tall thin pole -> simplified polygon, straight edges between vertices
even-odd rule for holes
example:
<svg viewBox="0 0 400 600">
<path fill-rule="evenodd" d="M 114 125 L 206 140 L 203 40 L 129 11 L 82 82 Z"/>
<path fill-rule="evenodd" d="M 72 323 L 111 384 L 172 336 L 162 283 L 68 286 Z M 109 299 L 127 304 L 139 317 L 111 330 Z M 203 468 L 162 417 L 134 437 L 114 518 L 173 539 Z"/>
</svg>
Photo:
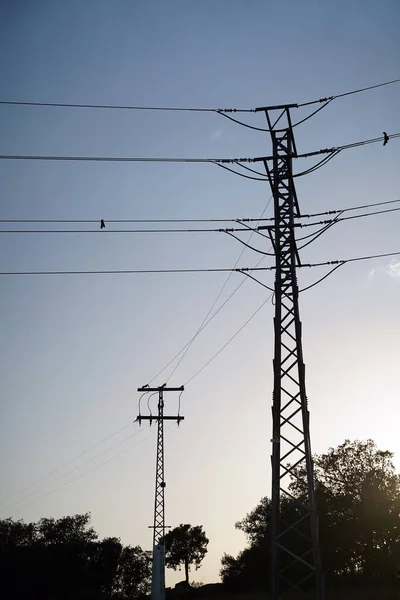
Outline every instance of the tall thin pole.
<svg viewBox="0 0 400 600">
<path fill-rule="evenodd" d="M 300 261 L 295 238 L 295 217 L 300 215 L 292 171 L 292 160 L 297 154 L 290 115 L 291 104 L 258 109 L 265 112 L 272 140 L 273 154 L 272 168 L 264 161 L 274 200 L 274 227 L 270 232 L 275 252 L 276 277 L 275 282 L 274 352 L 273 367 L 274 377 L 272 419 L 272 449 L 271 534 L 271 600 L 278 600 L 294 591 L 313 591 L 313 597 L 318 600 L 324 600 L 324 588 L 318 537 L 318 528 L 310 438 L 308 403 L 306 393 L 302 343 L 302 328 L 299 312 L 297 275 L 296 271 Z M 290 484 L 297 476 L 299 469 L 304 471 L 307 482 L 306 492 L 299 497 L 293 495 Z"/>
<path fill-rule="evenodd" d="M 185 418 L 179 415 L 169 416 L 164 416 L 164 392 L 184 392 L 184 386 L 178 387 L 169 387 L 163 386 L 155 388 L 145 387 L 138 388 L 138 392 L 146 393 L 149 392 L 158 392 L 158 410 L 156 418 L 151 415 L 146 416 L 138 415 L 137 420 L 141 425 L 142 420 L 147 420 L 152 424 L 153 420 L 157 422 L 157 438 L 155 491 L 153 531 L 152 586 L 151 600 L 165 600 L 165 551 L 164 546 L 165 528 L 165 498 L 164 491 L 166 486 L 164 476 L 164 420 L 175 420 L 178 424 Z"/>
<path fill-rule="evenodd" d="M 153 536 L 153 548 L 158 545 L 159 541 L 163 539 L 165 535 L 165 504 L 164 491 L 165 487 L 164 474 L 164 425 L 163 412 L 164 406 L 163 393 L 163 389 L 159 390 L 157 429 L 157 441 L 156 464 L 155 498 L 154 509 Z"/>
</svg>

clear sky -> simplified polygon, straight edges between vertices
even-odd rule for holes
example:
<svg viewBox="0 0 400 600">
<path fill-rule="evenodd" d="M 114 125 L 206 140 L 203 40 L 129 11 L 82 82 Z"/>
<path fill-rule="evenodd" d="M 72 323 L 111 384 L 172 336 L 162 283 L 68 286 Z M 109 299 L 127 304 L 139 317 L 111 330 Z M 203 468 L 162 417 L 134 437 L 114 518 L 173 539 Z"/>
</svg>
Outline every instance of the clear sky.
<svg viewBox="0 0 400 600">
<path fill-rule="evenodd" d="M 28 520 L 91 511 L 95 530 L 150 550 L 154 492 L 155 430 L 133 424 L 138 409 L 136 388 L 148 382 L 192 338 L 227 278 L 224 273 L 156 275 L 1 276 L 0 444 L 1 470 L 1 515 Z M 0 100 L 232 108 L 311 100 L 400 77 L 399 4 L 396 0 L 312 0 L 277 2 L 254 0 L 148 1 L 118 0 L 52 1 L 3 0 L 0 4 Z M 270 301 L 237 337 L 186 388 L 181 405 L 184 424 L 166 428 L 166 524 L 202 524 L 210 540 L 209 553 L 195 581 L 217 581 L 222 552 L 236 554 L 246 542 L 233 525 L 269 493 L 272 377 L 272 306 Z M 388 258 L 348 265 L 300 297 L 313 452 L 321 453 L 345 440 L 373 438 L 381 448 L 392 450 L 400 470 L 399 413 L 400 260 Z M 242 179 L 212 165 L 0 161 L 1 219 L 122 219 L 259 217 L 270 198 L 269 184 Z M 57 108 L 0 106 L 0 154 L 190 157 L 252 157 L 270 153 L 269 135 L 240 127 L 216 114 L 115 111 Z M 0 234 L 0 271 L 234 267 L 242 247 L 224 234 Z M 303 212 L 314 212 L 399 198 L 400 140 L 392 140 L 384 149 L 380 143 L 344 152 L 323 169 L 298 180 L 298 197 Z M 400 84 L 338 100 L 296 130 L 297 150 L 304 152 L 400 131 Z M 266 289 L 248 280 L 199 336 L 171 379 L 172 365 L 153 382 L 183 385 L 218 351 L 265 300 Z M 303 252 L 304 261 L 327 260 L 400 250 L 399 212 L 341 223 Z M 236 273 L 229 280 L 215 308 L 221 304 L 242 280 Z M 261 256 L 246 250 L 239 265 L 253 267 Z M 311 283 L 325 272 L 299 273 L 300 284 Z M 177 411 L 177 396 L 166 396 L 166 413 Z M 243 116 L 254 125 L 265 126 L 261 115 Z M 179 580 L 183 574 L 171 572 L 167 582 Z M 115 432 L 114 436 L 74 459 Z M 271 273 L 263 281 L 273 285 Z"/>
</svg>

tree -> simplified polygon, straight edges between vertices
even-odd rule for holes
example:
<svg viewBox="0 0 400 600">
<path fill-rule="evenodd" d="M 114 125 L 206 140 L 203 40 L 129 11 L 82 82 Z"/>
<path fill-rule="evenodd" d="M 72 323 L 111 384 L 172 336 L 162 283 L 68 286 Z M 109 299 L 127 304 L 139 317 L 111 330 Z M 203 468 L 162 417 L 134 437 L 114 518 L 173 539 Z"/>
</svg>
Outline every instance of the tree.
<svg viewBox="0 0 400 600">
<path fill-rule="evenodd" d="M 351 442 L 347 440 L 336 448 L 330 448 L 328 453 L 314 456 L 316 497 L 320 519 L 320 534 L 323 562 L 328 578 L 340 576 L 367 579 L 387 579 L 395 571 L 400 559 L 400 477 L 395 472 L 392 452 L 379 450 L 373 440 Z M 301 497 L 305 492 L 305 472 L 300 468 L 290 488 L 296 497 Z"/>
<path fill-rule="evenodd" d="M 221 561 L 222 567 L 220 571 L 221 578 L 227 590 L 232 592 L 261 591 L 266 590 L 268 586 L 268 561 L 269 551 L 265 544 L 253 545 L 240 552 L 236 558 L 230 555 L 224 554 Z"/>
<path fill-rule="evenodd" d="M 143 551 L 140 546 L 132 547 L 128 546 L 123 548 L 120 556 L 114 582 L 114 590 L 113 599 L 133 600 L 147 593 L 150 588 L 151 566 L 151 558 L 150 553 Z"/>
<path fill-rule="evenodd" d="M 31 598 L 67 600 L 133 600 L 148 591 L 150 576 L 149 555 L 138 546 L 124 548 L 118 538 L 108 538 L 100 540 L 90 524 L 90 514 L 63 517 L 59 519 L 45 518 L 36 523 L 26 523 L 9 519 L 0 521 L 0 571 L 1 591 L 6 595 L 7 590 L 13 590 L 9 594 L 16 600 Z"/>
<path fill-rule="evenodd" d="M 90 525 L 91 516 L 89 512 L 85 514 L 63 517 L 58 519 L 50 518 L 41 518 L 36 527 L 39 540 L 45 544 L 70 543 L 77 543 L 81 544 L 96 541 L 98 537 L 95 531 Z"/>
<path fill-rule="evenodd" d="M 166 565 L 176 570 L 181 564 L 185 566 L 185 579 L 188 586 L 189 583 L 189 566 L 193 563 L 198 570 L 207 552 L 207 546 L 209 541 L 204 532 L 201 526 L 192 526 L 189 524 L 182 524 L 173 529 L 165 535 L 164 541 L 166 556 Z"/>
<path fill-rule="evenodd" d="M 367 582 L 379 580 L 388 581 L 396 576 L 400 562 L 400 477 L 395 472 L 392 452 L 379 450 L 372 440 L 351 442 L 347 440 L 338 447 L 329 449 L 327 453 L 313 457 L 314 463 L 315 485 L 323 566 L 328 582 L 353 580 Z M 270 500 L 264 497 L 256 508 L 234 526 L 246 534 L 250 546 L 235 558 L 224 555 L 222 563 L 221 576 L 225 584 L 236 580 L 240 586 L 245 582 L 248 587 L 254 586 L 256 581 L 261 582 L 261 569 L 267 570 L 269 543 Z M 281 510 L 285 510 L 285 519 L 288 523 L 296 521 L 307 501 L 307 483 L 305 469 L 299 468 L 293 477 L 290 490 L 293 498 L 281 498 Z M 257 560 L 257 550 L 263 550 L 263 560 Z M 301 542 L 293 537 L 290 546 Z M 288 535 L 294 535 L 289 528 Z"/>
</svg>

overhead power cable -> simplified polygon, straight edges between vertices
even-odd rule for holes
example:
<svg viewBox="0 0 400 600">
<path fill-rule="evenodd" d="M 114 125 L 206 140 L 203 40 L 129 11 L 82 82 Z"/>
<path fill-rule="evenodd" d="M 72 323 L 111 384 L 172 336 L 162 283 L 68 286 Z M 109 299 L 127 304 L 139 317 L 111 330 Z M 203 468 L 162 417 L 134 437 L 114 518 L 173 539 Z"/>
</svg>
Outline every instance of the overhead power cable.
<svg viewBox="0 0 400 600">
<path fill-rule="evenodd" d="M 299 293 L 302 292 L 306 291 L 314 287 L 323 281 L 328 277 L 334 272 L 345 264 L 346 263 L 340 263 L 334 267 L 325 275 L 316 281 L 312 284 L 304 288 L 299 290 Z"/>
<path fill-rule="evenodd" d="M 68 156 L 46 155 L 0 155 L 0 159 L 5 160 L 27 160 L 50 161 L 75 161 L 98 162 L 142 162 L 165 163 L 213 163 L 215 164 L 241 162 L 252 162 L 252 159 L 248 158 L 236 158 L 232 159 L 228 158 L 178 158 L 156 157 L 120 157 L 98 156 Z"/>
<path fill-rule="evenodd" d="M 125 224 L 130 223 L 142 224 L 157 223 L 206 223 L 250 221 L 262 221 L 267 219 L 253 218 L 245 218 L 207 219 L 125 219 L 103 219 L 105 223 Z M 0 223 L 30 223 L 57 224 L 55 223 L 66 224 L 70 223 L 73 224 L 87 224 L 91 223 L 99 225 L 101 219 L 0 219 Z"/>
<path fill-rule="evenodd" d="M 0 105 L 26 106 L 47 107 L 70 108 L 102 109 L 109 110 L 149 111 L 184 112 L 194 112 L 219 113 L 226 116 L 226 113 L 252 113 L 269 107 L 263 107 L 259 109 L 251 108 L 218 108 L 176 107 L 154 106 L 132 105 L 101 104 L 54 102 L 28 101 L 6 100 L 1 100 Z M 298 104 L 293 104 L 294 107 L 301 107 L 319 103 L 325 103 L 332 100 L 351 95 L 394 84 L 400 82 L 400 79 L 393 80 L 346 92 Z"/>
<path fill-rule="evenodd" d="M 154 437 L 155 432 L 147 437 L 141 440 L 137 443 L 132 445 L 97 465 L 96 465 L 89 470 L 76 476 L 68 481 L 38 497 L 31 500 L 22 506 L 14 510 L 20 511 L 24 509 L 28 506 L 35 502 L 44 498 L 67 486 L 75 481 L 80 479 L 123 455 Z"/>
<path fill-rule="evenodd" d="M 149 223 L 190 223 L 227 222 L 242 223 L 249 222 L 274 221 L 274 217 L 254 217 L 250 218 L 238 218 L 216 219 L 110 219 L 104 218 L 105 224 L 112 223 L 119 223 L 123 224 L 128 223 L 141 223 L 145 224 Z M 304 213 L 300 215 L 295 215 L 296 218 L 311 218 L 356 210 L 360 210 L 377 206 L 386 205 L 400 202 L 400 198 L 398 199 L 390 200 L 343 208 L 338 208 L 316 213 Z M 0 223 L 18 223 L 59 224 L 78 223 L 84 224 L 87 223 L 99 224 L 100 219 L 0 219 Z"/>
<path fill-rule="evenodd" d="M 318 213 L 302 214 L 297 218 L 312 218 L 320 216 L 346 212 L 355 210 L 359 210 L 367 208 L 371 208 L 377 206 L 386 205 L 400 202 L 400 199 L 394 199 L 396 200 L 378 202 L 356 206 L 344 208 L 345 209 L 334 209 Z"/>
<path fill-rule="evenodd" d="M 346 263 L 351 262 L 398 255 L 400 255 L 400 251 L 398 252 L 381 254 L 362 257 L 358 257 L 333 261 L 328 261 L 319 263 L 298 265 L 301 267 L 311 267 L 331 265 L 336 265 L 330 272 L 314 283 L 301 290 L 303 292 L 315 286 L 323 281 L 335 271 Z M 273 296 L 273 292 L 268 297 L 251 316 L 235 333 L 205 364 L 188 379 L 184 385 L 186 386 L 206 368 L 236 337 L 256 315 Z M 269 269 L 274 269 L 274 266 Z"/>
<path fill-rule="evenodd" d="M 216 304 L 221 296 L 233 273 L 229 273 L 212 304 L 194 335 L 180 352 L 169 362 L 167 366 L 181 354 L 181 357 L 173 369 L 168 378 L 170 380 L 186 356 L 195 340 L 202 331 L 220 311 L 239 289 L 244 282 L 244 280 L 238 285 L 219 308 L 210 318 L 210 316 Z M 258 222 L 262 221 L 263 217 L 269 206 L 272 200 L 273 196 L 271 195 L 265 207 L 262 212 Z M 247 248 L 243 248 L 240 252 L 233 268 L 236 268 Z M 247 240 L 247 246 L 256 231 L 253 228 Z M 256 265 L 257 268 L 265 257 L 264 255 Z M 161 374 L 160 373 L 166 369 L 162 369 L 153 379 L 152 381 Z"/>
<path fill-rule="evenodd" d="M 107 228 L 103 229 L 51 229 L 1 229 L 0 233 L 28 234 L 26 233 L 39 234 L 44 233 L 53 234 L 90 233 L 103 235 L 110 234 L 114 234 L 131 233 L 129 234 L 150 233 L 216 233 L 239 232 L 247 231 L 249 229 L 241 226 L 240 228 L 218 229 L 207 228 L 179 229 L 176 228 L 172 229 L 110 229 Z"/>
<path fill-rule="evenodd" d="M 296 242 L 297 241 L 300 241 L 311 237 L 311 239 L 299 247 L 298 248 L 299 251 L 312 243 L 322 235 L 330 228 L 334 226 L 333 225 L 337 224 L 340 219 L 339 218 L 340 212 L 339 215 L 338 215 L 327 224 L 319 230 L 308 236 L 305 236 L 301 238 L 297 238 Z"/>
<path fill-rule="evenodd" d="M 133 425 L 130 423 L 115 431 L 95 444 L 86 449 L 85 450 L 68 461 L 57 467 L 21 489 L 17 492 L 5 499 L 0 501 L 0 506 L 9 502 L 9 501 L 22 494 L 32 487 L 36 486 L 37 484 L 51 476 L 62 469 L 63 469 L 71 464 L 92 450 L 103 444 L 109 440 Z"/>
<path fill-rule="evenodd" d="M 24 101 L 0 101 L 0 105 L 28 106 L 45 107 L 72 108 L 100 109 L 113 110 L 147 111 L 185 112 L 195 112 L 218 113 L 238 113 L 254 112 L 254 109 L 234 108 L 206 108 L 184 107 L 171 107 L 149 106 L 126 105 L 100 104 L 65 103 L 40 102 Z"/>
<path fill-rule="evenodd" d="M 219 163 L 214 163 L 218 166 L 226 170 L 239 176 L 250 180 L 258 181 L 262 181 L 264 182 L 269 180 L 263 176 L 262 178 L 258 177 L 250 176 L 243 173 L 241 173 L 231 168 L 226 166 L 225 164 Z M 238 164 L 237 161 L 233 161 L 237 164 Z"/>
<path fill-rule="evenodd" d="M 255 174 L 264 178 L 264 180 L 269 180 L 265 178 L 265 173 L 260 172 L 254 169 L 248 167 L 241 163 L 234 163 L 236 164 L 243 169 L 244 169 Z"/>
<path fill-rule="evenodd" d="M 243 278 L 233 291 L 210 317 L 211 312 L 226 286 L 232 274 L 232 271 L 228 276 L 223 285 L 202 323 L 195 334 L 169 361 L 148 383 L 150 385 L 183 353 L 188 349 L 196 338 L 212 321 L 231 299 L 245 282 Z M 256 265 L 257 267 L 266 257 L 262 257 Z M 172 374 L 171 373 L 167 380 L 171 379 Z"/>
<path fill-rule="evenodd" d="M 39 493 L 55 483 L 61 480 L 90 463 L 117 447 L 141 433 L 140 429 L 135 432 L 130 434 L 121 440 L 101 452 L 96 454 L 85 461 L 67 470 L 66 472 L 59 475 L 57 477 L 42 485 L 38 488 L 30 491 L 21 498 L 12 502 L 10 506 L 2 507 L 1 512 L 7 511 L 28 499 L 29 498 Z M 62 469 L 64 467 L 60 467 L 54 470 L 54 473 Z M 72 459 L 68 464 L 71 464 L 76 459 Z"/>
<path fill-rule="evenodd" d="M 218 111 L 218 113 L 235 123 L 250 129 L 253 130 L 264 132 L 269 132 L 271 131 L 267 128 L 256 127 L 238 120 L 232 117 L 227 114 L 225 114 L 220 111 Z M 251 111 L 249 112 L 255 112 L 255 110 Z"/>
<path fill-rule="evenodd" d="M 236 236 L 232 233 L 227 230 L 224 232 L 226 233 L 231 237 L 240 242 L 245 247 L 265 256 L 275 256 L 274 254 L 269 252 L 270 251 L 265 251 L 258 249 Z"/>
<path fill-rule="evenodd" d="M 271 293 L 268 297 L 246 321 L 231 337 L 211 358 L 186 381 L 184 385 L 186 386 L 192 381 L 223 351 L 252 320 L 272 297 L 274 293 Z"/>
<path fill-rule="evenodd" d="M 313 218 L 326 215 L 330 215 L 352 211 L 365 209 L 370 208 L 398 203 L 400 203 L 400 198 L 394 200 L 371 203 L 343 208 L 338 208 L 316 213 L 305 213 L 298 215 L 294 215 L 296 219 L 300 219 Z M 274 217 L 261 219 L 264 221 L 274 221 Z M 328 221 L 320 221 L 315 224 L 319 224 L 325 223 Z M 377 214 L 381 213 L 377 210 Z M 295 226 L 298 226 L 297 222 Z M 246 220 L 240 220 L 243 221 L 248 221 Z"/>
<path fill-rule="evenodd" d="M 321 160 L 320 161 L 309 168 L 301 172 L 297 173 L 296 173 L 292 176 L 295 178 L 310 174 L 323 167 L 324 166 L 334 158 L 342 151 L 340 149 L 335 151 L 330 152 L 328 156 L 326 156 Z"/>
<path fill-rule="evenodd" d="M 296 106 L 301 107 L 306 106 L 318 103 L 323 103 L 344 97 L 360 93 L 374 89 L 391 85 L 400 82 L 400 79 L 393 80 L 377 84 L 362 88 L 360 88 L 350 91 L 344 93 L 338 94 L 332 96 L 321 98 L 320 99 L 302 103 Z"/>
<path fill-rule="evenodd" d="M 387 209 L 379 211 L 375 211 L 367 213 L 358 214 L 344 217 L 338 216 L 334 218 L 336 219 L 331 219 L 323 220 L 311 223 L 304 223 L 298 225 L 302 228 L 315 226 L 318 225 L 323 225 L 337 223 L 348 220 L 360 219 L 360 218 L 382 214 L 390 213 L 399 211 L 400 207 L 397 208 Z"/>
<path fill-rule="evenodd" d="M 385 136 L 380 136 L 380 137 L 359 141 L 334 147 L 322 149 L 318 151 L 314 151 L 297 155 L 296 158 L 307 158 L 321 154 L 330 154 L 335 153 L 338 151 L 360 147 L 362 146 L 385 141 Z M 392 139 L 400 137 L 400 132 L 388 135 L 389 139 Z M 252 159 L 255 161 L 267 160 L 271 160 L 271 157 L 261 158 Z"/>
<path fill-rule="evenodd" d="M 270 270 L 266 267 L 248 267 L 246 268 L 217 268 L 195 269 L 145 269 L 123 270 L 88 270 L 54 271 L 19 271 L 0 272 L 0 275 L 85 275 L 100 274 L 104 275 L 111 274 L 151 274 L 196 273 L 219 272 L 227 272 L 258 271 Z"/>
<path fill-rule="evenodd" d="M 267 271 L 276 270 L 274 265 L 269 267 L 257 267 L 237 268 L 233 269 L 225 268 L 193 269 L 167 269 L 125 270 L 71 271 L 6 271 L 0 272 L 0 276 L 11 276 L 30 275 L 34 276 L 51 275 L 80 275 L 103 274 L 163 274 L 186 273 L 232 272 L 236 272 L 241 273 L 257 271 Z M 329 261 L 318 263 L 304 263 L 297 266 L 300 268 L 322 266 L 334 264 L 351 262 L 400 255 L 400 250 L 381 254 Z"/>
<path fill-rule="evenodd" d="M 48 161 L 68 161 L 72 162 L 76 161 L 93 162 L 132 162 L 173 163 L 214 164 L 218 166 L 223 166 L 227 164 L 242 163 L 261 162 L 273 160 L 273 156 L 267 156 L 252 158 L 182 158 L 148 157 L 117 157 L 95 156 L 70 156 L 48 155 L 17 155 L 5 154 L 0 156 L 0 160 L 25 160 Z M 329 154 L 337 152 L 339 150 L 344 150 L 374 143 L 380 142 L 385 140 L 384 136 L 355 142 L 339 146 L 317 150 L 292 156 L 295 158 L 307 158 L 321 154 Z M 389 134 L 388 138 L 391 139 L 400 137 L 400 133 Z M 244 173 L 239 175 L 245 177 Z M 232 170 L 226 167 L 228 170 Z"/>
<path fill-rule="evenodd" d="M 297 266 L 300 268 L 317 267 L 322 266 L 339 264 L 343 264 L 360 261 L 389 257 L 396 256 L 400 255 L 400 251 L 394 251 L 396 252 L 383 253 L 379 254 L 356 257 L 344 259 L 340 259 L 315 263 L 310 263 L 306 264 L 304 263 Z M 275 267 L 271 267 L 272 270 Z"/>
<path fill-rule="evenodd" d="M 297 122 L 292 125 L 293 128 L 298 126 L 298 125 L 302 124 L 313 117 L 314 116 L 328 106 L 331 101 L 332 100 L 327 100 L 325 103 L 310 114 L 308 115 L 304 118 Z"/>
</svg>

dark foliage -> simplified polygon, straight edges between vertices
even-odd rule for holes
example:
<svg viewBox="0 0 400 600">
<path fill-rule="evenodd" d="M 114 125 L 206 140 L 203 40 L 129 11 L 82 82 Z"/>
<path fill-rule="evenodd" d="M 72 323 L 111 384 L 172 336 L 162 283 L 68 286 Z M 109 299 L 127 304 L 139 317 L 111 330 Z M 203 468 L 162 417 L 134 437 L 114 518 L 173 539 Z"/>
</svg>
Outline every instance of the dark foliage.
<svg viewBox="0 0 400 600">
<path fill-rule="evenodd" d="M 204 532 L 201 526 L 192 526 L 189 524 L 182 524 L 168 532 L 165 536 L 164 541 L 166 557 L 166 566 L 176 569 L 182 564 L 185 569 L 185 578 L 187 585 L 189 582 L 189 568 L 191 564 L 195 565 L 197 570 L 200 566 L 202 561 L 207 552 L 207 546 L 209 541 Z"/>
<path fill-rule="evenodd" d="M 314 457 L 316 498 L 319 517 L 320 540 L 323 565 L 328 585 L 338 585 L 348 582 L 359 584 L 391 583 L 398 578 L 400 562 L 400 477 L 395 472 L 391 452 L 378 450 L 373 440 L 351 442 L 346 440 L 343 444 L 325 454 Z M 246 534 L 249 546 L 236 557 L 225 555 L 222 559 L 221 577 L 226 586 L 236 589 L 266 589 L 268 585 L 270 500 L 264 497 L 257 507 L 236 524 L 236 528 L 241 530 Z M 282 508 L 286 514 L 286 520 L 296 522 L 302 505 L 298 502 L 306 493 L 305 470 L 299 469 L 291 485 L 291 491 L 297 502 L 287 499 L 282 500 Z M 291 544 L 297 543 L 293 537 Z"/>
<path fill-rule="evenodd" d="M 0 521 L 0 575 L 4 596 L 19 600 L 31 598 L 46 600 L 55 599 L 106 600 L 133 600 L 148 591 L 150 573 L 149 556 L 139 547 L 123 547 L 118 538 L 107 538 L 100 541 L 95 531 L 90 525 L 90 514 L 65 517 L 60 519 L 42 519 L 37 523 L 26 523 L 9 519 Z"/>
</svg>

